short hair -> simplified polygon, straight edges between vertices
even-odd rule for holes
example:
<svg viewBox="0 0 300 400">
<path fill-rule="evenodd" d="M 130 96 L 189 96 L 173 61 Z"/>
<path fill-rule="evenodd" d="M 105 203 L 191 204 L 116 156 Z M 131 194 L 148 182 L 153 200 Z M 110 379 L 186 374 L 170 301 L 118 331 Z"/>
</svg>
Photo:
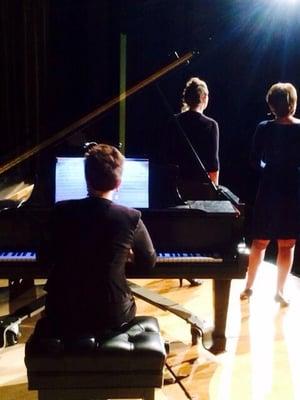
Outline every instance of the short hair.
<svg viewBox="0 0 300 400">
<path fill-rule="evenodd" d="M 279 82 L 272 85 L 268 91 L 266 96 L 266 100 L 268 104 L 272 111 L 274 111 L 275 115 L 279 117 L 284 117 L 294 113 L 296 109 L 297 101 L 297 92 L 295 87 L 290 83 L 283 83 Z"/>
<path fill-rule="evenodd" d="M 124 157 L 117 148 L 106 144 L 95 144 L 85 153 L 85 177 L 88 187 L 98 191 L 107 191 L 115 189 L 118 185 L 121 179 L 123 170 Z"/>
<path fill-rule="evenodd" d="M 201 80 L 197 77 L 192 77 L 192 78 L 188 80 L 182 94 L 182 111 L 186 111 L 187 110 L 191 107 L 198 105 L 201 101 L 201 95 L 205 94 L 208 95 L 208 89 L 207 85 L 205 81 Z"/>
</svg>

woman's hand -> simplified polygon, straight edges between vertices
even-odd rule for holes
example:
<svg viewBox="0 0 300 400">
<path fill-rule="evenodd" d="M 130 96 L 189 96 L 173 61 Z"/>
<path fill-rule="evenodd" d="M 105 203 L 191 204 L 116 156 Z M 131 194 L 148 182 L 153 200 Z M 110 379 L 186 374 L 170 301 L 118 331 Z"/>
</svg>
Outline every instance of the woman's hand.
<svg viewBox="0 0 300 400">
<path fill-rule="evenodd" d="M 134 263 L 134 254 L 131 248 L 128 253 L 128 255 L 127 262 Z"/>
</svg>

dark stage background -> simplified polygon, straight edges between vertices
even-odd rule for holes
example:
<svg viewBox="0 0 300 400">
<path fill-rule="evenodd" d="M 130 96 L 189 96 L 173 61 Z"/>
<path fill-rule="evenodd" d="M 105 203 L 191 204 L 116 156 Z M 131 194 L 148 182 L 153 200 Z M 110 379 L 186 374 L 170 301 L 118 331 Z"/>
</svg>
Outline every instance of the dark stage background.
<svg viewBox="0 0 300 400">
<path fill-rule="evenodd" d="M 127 88 L 133 86 L 162 67 L 176 59 L 175 52 L 180 56 L 191 50 L 196 52 L 190 62 L 177 68 L 129 98 L 126 105 L 126 156 L 154 157 L 158 151 L 166 123 L 172 113 L 179 112 L 181 94 L 186 80 L 195 75 L 207 81 L 210 92 L 210 102 L 206 114 L 218 120 L 220 128 L 221 183 L 240 196 L 241 200 L 251 205 L 255 195 L 258 177 L 248 164 L 249 147 L 256 123 L 268 117 L 264 96 L 269 86 L 276 81 L 289 81 L 300 89 L 300 49 L 297 38 L 300 32 L 300 4 L 267 0 L 101 0 L 1 0 L 1 81 L 1 139 L 0 159 L 1 163 L 52 136 L 60 130 L 118 94 L 119 86 L 120 33 L 127 34 Z M 81 152 L 80 144 L 86 140 L 105 141 L 118 144 L 118 107 L 114 107 L 86 126 L 78 130 L 64 142 L 52 147 L 51 153 Z M 38 165 L 32 161 L 28 167 L 19 166 L 9 173 L 29 173 Z M 48 158 L 41 153 L 39 160 Z"/>
</svg>

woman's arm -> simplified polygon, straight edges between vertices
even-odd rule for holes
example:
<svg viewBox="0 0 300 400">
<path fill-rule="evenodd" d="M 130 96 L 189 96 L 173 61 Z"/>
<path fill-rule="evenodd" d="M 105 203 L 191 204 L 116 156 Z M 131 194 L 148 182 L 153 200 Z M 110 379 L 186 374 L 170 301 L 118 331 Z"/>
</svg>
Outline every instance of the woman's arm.
<svg viewBox="0 0 300 400">
<path fill-rule="evenodd" d="M 252 141 L 251 149 L 250 154 L 250 163 L 252 167 L 256 169 L 261 170 L 263 167 L 262 163 L 264 162 L 264 149 L 265 145 L 264 141 L 265 139 L 265 135 L 263 134 L 265 130 L 266 122 L 261 122 L 257 127 L 254 134 Z"/>
<path fill-rule="evenodd" d="M 212 121 L 210 136 L 211 137 L 210 144 L 210 148 L 208 149 L 209 153 L 209 165 L 207 165 L 208 170 L 208 174 L 210 178 L 215 185 L 219 185 L 219 129 L 218 125 L 216 121 Z"/>
<path fill-rule="evenodd" d="M 208 172 L 208 174 L 212 182 L 216 185 L 218 185 L 219 179 L 219 171 L 215 171 L 211 172 Z"/>
</svg>

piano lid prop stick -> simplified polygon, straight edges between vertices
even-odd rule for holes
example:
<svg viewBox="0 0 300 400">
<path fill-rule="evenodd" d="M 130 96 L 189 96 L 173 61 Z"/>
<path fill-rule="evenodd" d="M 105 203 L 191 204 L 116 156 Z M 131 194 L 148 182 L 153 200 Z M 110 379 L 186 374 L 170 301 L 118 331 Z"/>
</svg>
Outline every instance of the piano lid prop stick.
<svg viewBox="0 0 300 400">
<path fill-rule="evenodd" d="M 192 52 L 188 52 L 180 58 L 165 66 L 128 90 L 115 97 L 106 103 L 72 124 L 68 126 L 49 138 L 8 162 L 0 165 L 0 175 L 39 152 L 58 142 L 76 130 L 80 128 L 111 108 L 128 97 L 145 87 L 178 66 L 184 63 L 193 57 L 194 53 Z"/>
</svg>

